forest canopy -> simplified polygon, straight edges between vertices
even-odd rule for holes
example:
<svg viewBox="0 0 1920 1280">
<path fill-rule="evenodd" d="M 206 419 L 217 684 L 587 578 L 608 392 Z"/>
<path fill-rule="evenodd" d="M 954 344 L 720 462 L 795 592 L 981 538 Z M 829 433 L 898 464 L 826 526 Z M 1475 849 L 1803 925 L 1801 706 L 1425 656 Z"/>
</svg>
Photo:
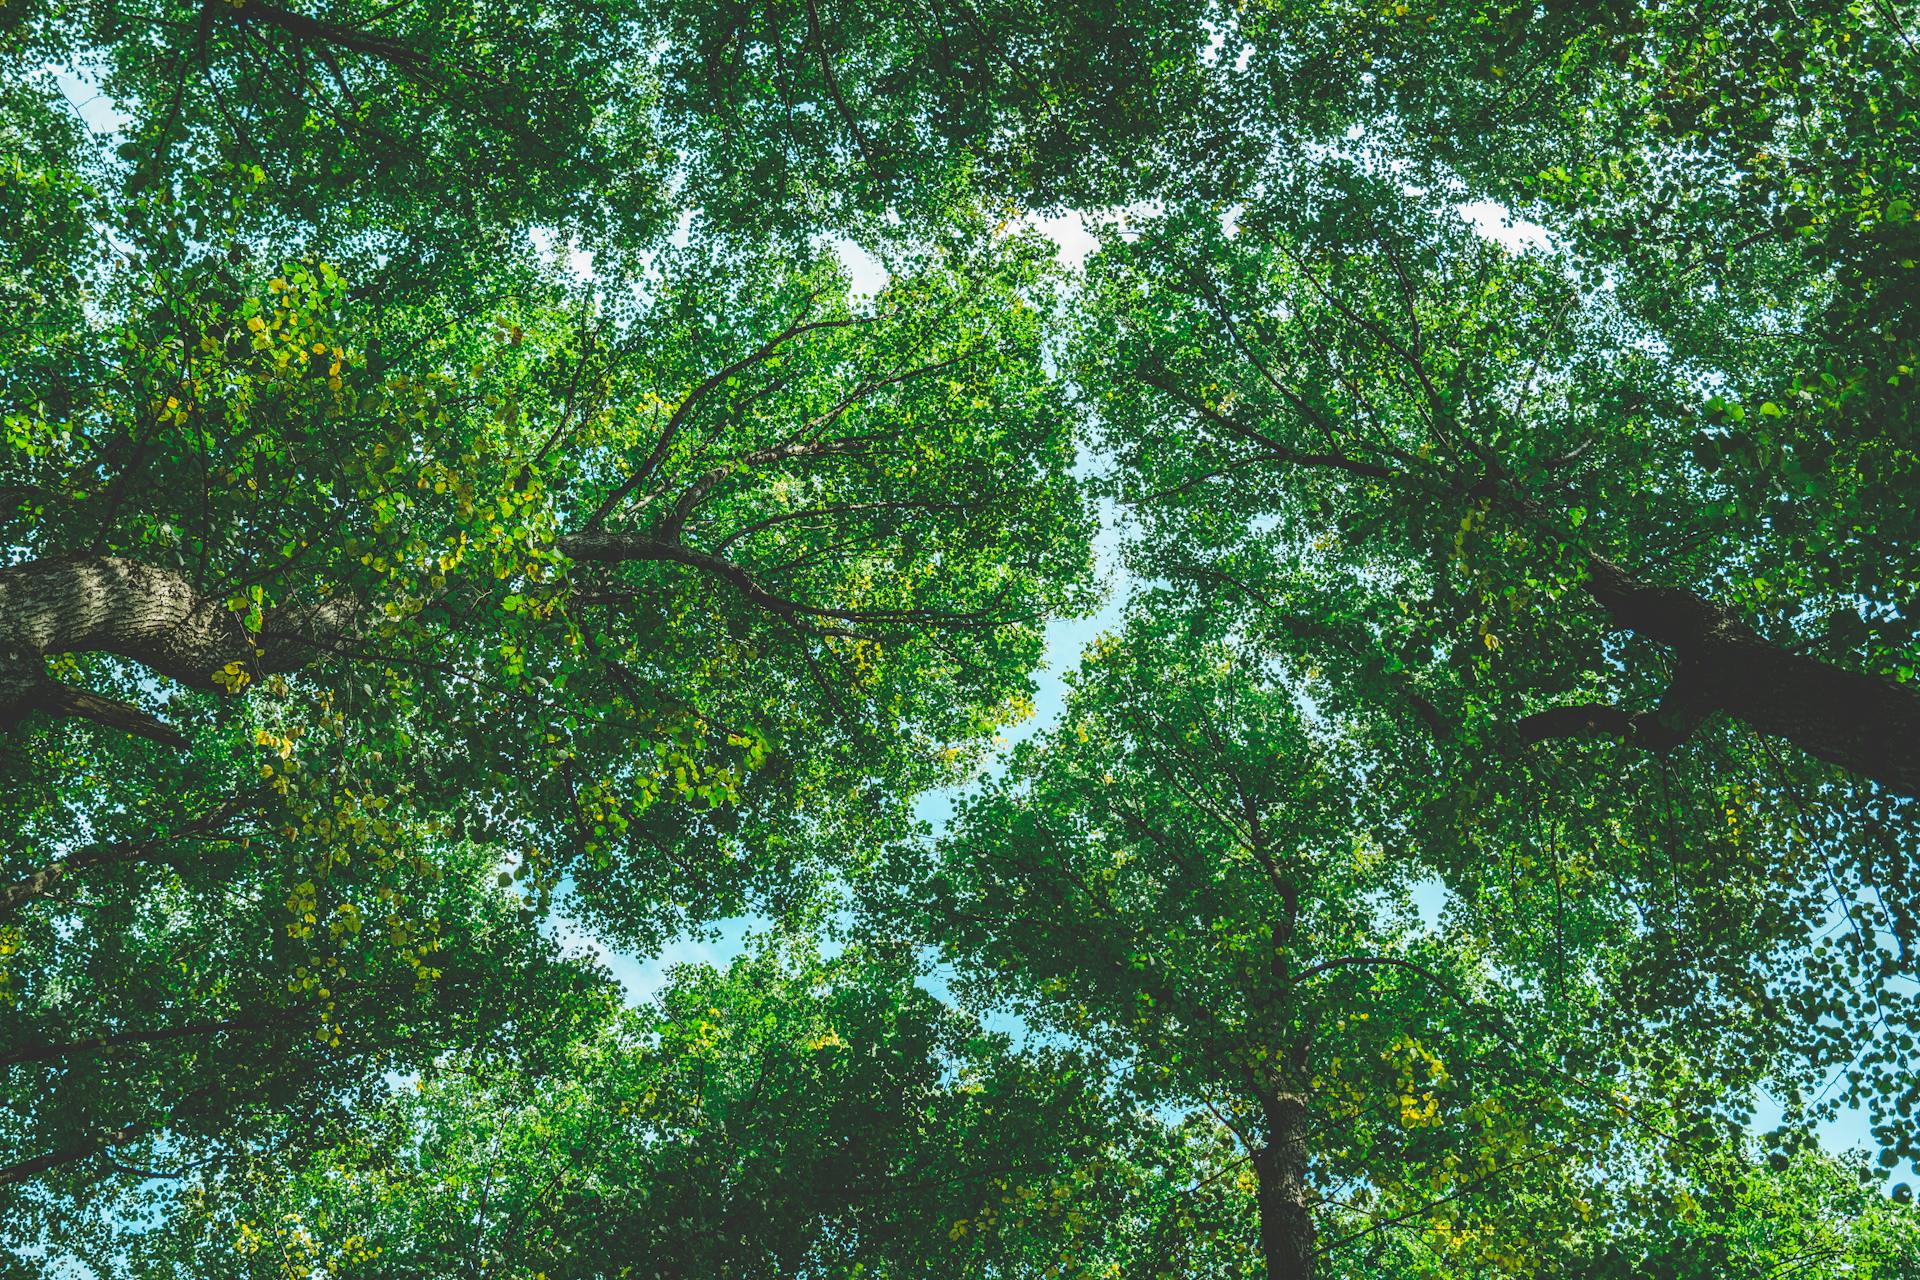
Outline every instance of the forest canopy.
<svg viewBox="0 0 1920 1280">
<path fill-rule="evenodd" d="M 1485 1277 L 1920 1278 L 1920 1220 L 1905 1178 L 1920 1155 L 1920 221 L 1920 13 L 1898 0 L 1315 0 L 684 4 L 677 0 L 4 0 L 0 42 L 0 1277 L 195 1277 Z M 636 988 L 614 978 L 730 926 L 745 943 Z"/>
</svg>

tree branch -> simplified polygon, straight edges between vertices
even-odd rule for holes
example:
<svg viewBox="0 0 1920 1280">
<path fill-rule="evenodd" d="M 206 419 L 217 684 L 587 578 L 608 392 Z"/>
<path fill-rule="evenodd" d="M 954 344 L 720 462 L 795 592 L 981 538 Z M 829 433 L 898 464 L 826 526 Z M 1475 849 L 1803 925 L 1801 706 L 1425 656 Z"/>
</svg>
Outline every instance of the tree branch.
<svg viewBox="0 0 1920 1280">
<path fill-rule="evenodd" d="M 985 609 L 964 613 L 914 609 L 852 609 L 813 605 L 774 593 L 762 585 L 746 567 L 708 552 L 644 535 L 586 533 L 563 536 L 557 547 L 571 559 L 587 562 L 610 563 L 645 561 L 680 563 L 731 583 L 750 601 L 782 617 L 806 616 L 858 623 L 925 623 L 963 629 L 990 629 L 1018 619 L 1001 616 Z"/>
<path fill-rule="evenodd" d="M 673 411 L 648 456 L 622 483 L 615 488 L 587 520 L 583 529 L 588 533 L 597 532 L 610 514 L 650 477 L 664 459 L 686 417 L 703 398 L 735 374 L 763 361 L 788 340 L 814 330 L 846 327 L 871 322 L 875 317 L 852 317 L 848 318 L 793 323 L 752 352 L 720 368 L 694 387 Z M 808 298 L 808 307 L 813 302 L 815 295 Z"/>
<path fill-rule="evenodd" d="M 116 1129 L 102 1132 L 97 1136 L 9 1166 L 0 1167 L 0 1186 L 15 1185 L 65 1165 L 77 1162 L 99 1153 L 134 1141 L 152 1131 L 153 1125 L 143 1122 L 136 1122 Z"/>
<path fill-rule="evenodd" d="M 57 718 L 83 719 L 179 749 L 189 746 L 187 738 L 174 727 L 128 703 L 47 679 L 36 683 L 32 690 L 20 697 L 11 712 L 0 716 L 0 729 L 11 728 L 24 714 L 39 711 Z"/>
<path fill-rule="evenodd" d="M 229 11 L 237 21 L 274 27 L 298 39 L 320 46 L 334 46 L 362 54 L 410 71 L 426 71 L 431 65 L 427 56 L 396 41 L 275 7 L 257 0 L 242 0 L 238 3 L 225 3 L 220 0 L 209 0 L 204 8 L 211 12 Z"/>
<path fill-rule="evenodd" d="M 818 54 L 818 59 L 827 88 L 838 112 L 851 134 L 862 159 L 871 169 L 877 162 L 876 153 L 849 107 L 843 94 L 832 65 L 830 51 L 826 44 L 816 0 L 805 0 L 808 23 Z"/>
<path fill-rule="evenodd" d="M 50 892 L 62 879 L 76 871 L 121 862 L 147 860 L 174 841 L 206 834 L 223 825 L 227 820 L 255 803 L 256 797 L 233 797 L 176 830 L 162 835 L 90 846 L 62 859 L 47 864 L 23 879 L 0 887 L 0 914 L 9 911 L 25 902 Z"/>
<path fill-rule="evenodd" d="M 255 674 L 294 671 L 337 644 L 358 617 L 360 602 L 344 595 L 318 604 L 269 610 L 258 635 L 251 634 L 224 602 L 202 592 L 186 573 L 115 556 L 59 555 L 0 567 L 0 732 L 6 732 L 34 711 L 90 720 L 177 747 L 187 743 L 177 731 L 130 704 L 59 684 L 46 675 L 44 659 L 64 653 L 104 653 L 119 656 L 192 688 L 209 690 L 223 687 L 217 676 L 232 668 Z"/>
<path fill-rule="evenodd" d="M 1404 479 L 1402 473 L 1380 465 L 1352 458 L 1336 452 L 1311 453 L 1294 449 L 1253 428 L 1230 417 L 1218 409 L 1188 394 L 1158 373 L 1142 370 L 1136 374 L 1139 379 L 1179 401 L 1198 416 L 1236 438 L 1250 442 L 1262 449 L 1276 461 L 1295 466 L 1337 469 L 1357 476 L 1388 481 Z"/>
</svg>

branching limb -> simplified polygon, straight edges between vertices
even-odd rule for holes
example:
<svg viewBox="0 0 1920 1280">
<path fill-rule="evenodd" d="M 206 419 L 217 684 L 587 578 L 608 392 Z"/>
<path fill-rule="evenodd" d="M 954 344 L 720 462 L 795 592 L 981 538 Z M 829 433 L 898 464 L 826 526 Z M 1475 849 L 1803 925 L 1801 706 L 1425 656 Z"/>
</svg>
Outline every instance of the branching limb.
<svg viewBox="0 0 1920 1280">
<path fill-rule="evenodd" d="M 720 368 L 694 387 L 670 415 L 647 458 L 623 481 L 608 496 L 587 520 L 584 528 L 587 533 L 597 532 L 612 513 L 656 471 L 665 457 L 689 413 L 709 394 L 729 378 L 765 360 L 791 339 L 816 330 L 842 328 L 870 322 L 874 317 L 852 317 L 840 319 L 795 322 L 748 354 Z M 808 298 L 808 308 L 817 295 Z"/>
<path fill-rule="evenodd" d="M 816 0 L 805 0 L 809 29 L 818 53 L 818 59 L 827 88 L 838 113 L 847 127 L 862 158 L 870 168 L 877 164 L 877 154 L 847 103 L 832 65 L 830 51 L 827 46 Z"/>
<path fill-rule="evenodd" d="M 154 1126 L 143 1121 L 100 1132 L 100 1133 L 45 1154 L 0 1168 L 0 1186 L 16 1185 L 58 1168 L 84 1160 L 102 1152 L 133 1142 L 152 1131 Z"/>
<path fill-rule="evenodd" d="M 189 746 L 185 736 L 169 724 L 126 702 L 60 683 L 49 678 L 28 681 L 25 688 L 5 696 L 5 705 L 0 708 L 0 732 L 9 731 L 28 715 L 38 711 L 55 718 L 83 719 L 179 749 Z"/>
<path fill-rule="evenodd" d="M 0 887 L 0 914 L 9 911 L 28 901 L 46 894 L 73 872 L 97 866 L 152 859 L 175 842 L 216 832 L 231 818 L 253 806 L 257 798 L 252 796 L 234 797 L 170 832 L 161 835 L 91 846 L 76 851 L 68 857 L 47 864 L 23 879 Z"/>
<path fill-rule="evenodd" d="M 1353 458 L 1337 452 L 1312 453 L 1294 449 L 1251 426 L 1229 416 L 1217 408 L 1187 393 L 1157 371 L 1141 370 L 1137 376 L 1143 381 L 1179 401 L 1197 416 L 1234 438 L 1252 443 L 1275 461 L 1296 466 L 1337 469 L 1361 477 L 1390 481 L 1404 478 L 1401 473 L 1380 465 Z"/>
<path fill-rule="evenodd" d="M 121 657 L 194 689 L 217 689 L 225 672 L 271 673 L 294 671 L 335 646 L 352 630 L 360 605 L 349 597 L 269 611 L 257 636 L 222 601 L 200 590 L 187 573 L 114 556 L 53 556 L 0 568 L 0 734 L 35 712 L 89 720 L 174 746 L 187 745 L 178 732 L 144 711 L 113 699 L 58 684 L 46 672 L 45 659 L 66 653 L 104 653 Z"/>
</svg>

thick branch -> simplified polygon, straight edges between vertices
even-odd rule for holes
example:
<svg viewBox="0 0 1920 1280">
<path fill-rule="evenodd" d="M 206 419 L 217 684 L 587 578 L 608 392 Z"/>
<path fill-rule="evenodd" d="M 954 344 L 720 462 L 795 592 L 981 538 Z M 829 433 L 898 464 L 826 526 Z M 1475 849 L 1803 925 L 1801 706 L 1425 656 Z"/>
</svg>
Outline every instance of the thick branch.
<svg viewBox="0 0 1920 1280">
<path fill-rule="evenodd" d="M 1631 735 L 1635 713 L 1608 704 L 1582 703 L 1556 707 L 1523 717 L 1515 726 L 1521 741 L 1528 745 L 1549 740 L 1577 737 L 1626 737 Z"/>
<path fill-rule="evenodd" d="M 1560 708 L 1530 716 L 1517 727 L 1526 740 L 1594 734 L 1622 736 L 1652 749 L 1668 749 L 1684 740 L 1698 722 L 1717 710 L 1766 736 L 1782 738 L 1811 755 L 1873 781 L 1892 793 L 1920 796 L 1920 688 L 1877 674 L 1851 671 L 1813 659 L 1764 638 L 1743 619 L 1691 590 L 1648 583 L 1599 553 L 1585 552 L 1587 594 L 1604 609 L 1612 625 L 1673 649 L 1676 675 L 1656 715 L 1635 715 L 1609 708 Z M 1558 520 L 1510 475 L 1497 469 L 1481 482 L 1481 490 L 1503 502 L 1544 537 L 1566 541 Z"/>
<path fill-rule="evenodd" d="M 335 644 L 352 626 L 358 603 L 344 596 L 321 604 L 270 611 L 259 635 L 251 635 L 224 602 L 203 594 L 185 573 L 114 556 L 55 556 L 0 568 L 0 733 L 35 711 L 87 719 L 180 747 L 185 742 L 174 729 L 128 704 L 56 683 L 47 674 L 43 660 L 62 653 L 108 653 L 131 660 L 152 672 L 201 690 L 221 687 L 216 675 L 234 665 L 251 674 L 293 671 Z"/>
<path fill-rule="evenodd" d="M 0 568 L 0 634 L 7 649 L 39 658 L 64 653 L 105 652 L 127 658 L 160 674 L 197 688 L 214 688 L 212 675 L 234 661 L 251 668 L 256 657 L 252 640 L 229 609 L 203 596 L 184 573 L 113 556 L 62 556 Z"/>
<path fill-rule="evenodd" d="M 1607 611 L 1615 625 L 1685 652 L 1716 640 L 1757 639 L 1752 630 L 1731 614 L 1689 591 L 1646 583 L 1603 556 L 1588 555 L 1585 585 L 1588 594 Z"/>
<path fill-rule="evenodd" d="M 0 1186 L 19 1184 L 54 1169 L 86 1159 L 103 1151 L 132 1142 L 152 1131 L 153 1126 L 146 1123 L 133 1123 L 95 1136 L 31 1159 L 0 1168 Z"/>
<path fill-rule="evenodd" d="M 1721 711 L 1760 733 L 1784 739 L 1809 754 L 1867 778 L 1895 793 L 1920 796 L 1920 690 L 1880 675 L 1847 671 L 1766 640 L 1737 616 L 1690 591 L 1645 583 L 1601 556 L 1590 556 L 1586 588 L 1614 625 L 1674 649 L 1677 674 L 1657 713 L 1634 713 L 1602 706 L 1560 707 L 1524 718 L 1517 727 L 1524 742 L 1579 736 L 1617 736 L 1649 749 L 1666 750 L 1685 740 L 1697 722 L 1712 712 Z"/>
<path fill-rule="evenodd" d="M 395 66 L 417 71 L 429 67 L 429 59 L 423 54 L 396 41 L 286 10 L 255 0 L 241 0 L 237 3 L 210 0 L 206 7 L 209 11 L 230 13 L 237 20 L 276 28 L 300 40 L 320 47 L 333 46 L 372 57 Z"/>
<path fill-rule="evenodd" d="M 1615 737 L 1652 751 L 1668 751 L 1690 737 L 1697 718 L 1671 716 L 1663 712 L 1632 712 L 1607 704 L 1582 703 L 1556 707 L 1524 717 L 1514 726 L 1521 741 L 1525 746 L 1556 739 L 1587 737 Z"/>
<path fill-rule="evenodd" d="M 35 710 L 57 718 L 84 719 L 183 750 L 189 742 L 178 730 L 131 704 L 43 678 L 31 682 L 16 696 L 11 716 L 16 719 Z"/>
</svg>

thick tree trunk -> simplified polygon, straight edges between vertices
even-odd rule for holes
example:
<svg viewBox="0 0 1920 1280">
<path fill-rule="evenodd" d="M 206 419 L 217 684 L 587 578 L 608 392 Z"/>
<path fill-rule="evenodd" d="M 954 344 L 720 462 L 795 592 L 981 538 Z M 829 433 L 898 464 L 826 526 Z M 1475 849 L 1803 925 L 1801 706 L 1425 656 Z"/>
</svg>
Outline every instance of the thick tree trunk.
<svg viewBox="0 0 1920 1280">
<path fill-rule="evenodd" d="M 1903 795 L 1920 795 L 1920 689 L 1882 676 L 1849 671 L 1799 654 L 1764 639 L 1735 615 L 1688 591 L 1646 584 L 1602 557 L 1589 557 L 1588 592 L 1616 625 L 1674 649 L 1675 676 L 1659 710 L 1636 712 L 1605 706 L 1560 707 L 1525 718 L 1518 726 L 1522 739 L 1531 742 L 1566 736 L 1616 735 L 1656 750 L 1681 742 L 1702 718 L 1717 711 Z"/>
<path fill-rule="evenodd" d="M 1265 1144 L 1253 1153 L 1261 1246 L 1268 1280 L 1312 1280 L 1316 1270 L 1316 1239 L 1306 1178 L 1307 1158 L 1304 1127 L 1306 1102 L 1297 1095 L 1283 1094 L 1262 1100 L 1267 1122 Z"/>
<path fill-rule="evenodd" d="M 218 688 L 217 676 L 235 665 L 249 676 L 297 669 L 339 638 L 357 612 L 353 601 L 343 598 L 310 607 L 272 610 L 258 635 L 251 635 L 224 601 L 203 595 L 184 572 L 147 565 L 120 557 L 83 555 L 52 557 L 0 568 L 0 733 L 34 711 L 89 719 L 176 745 L 183 743 L 176 731 L 132 705 L 54 682 L 46 673 L 45 658 L 62 653 L 109 653 L 195 688 Z"/>
</svg>

